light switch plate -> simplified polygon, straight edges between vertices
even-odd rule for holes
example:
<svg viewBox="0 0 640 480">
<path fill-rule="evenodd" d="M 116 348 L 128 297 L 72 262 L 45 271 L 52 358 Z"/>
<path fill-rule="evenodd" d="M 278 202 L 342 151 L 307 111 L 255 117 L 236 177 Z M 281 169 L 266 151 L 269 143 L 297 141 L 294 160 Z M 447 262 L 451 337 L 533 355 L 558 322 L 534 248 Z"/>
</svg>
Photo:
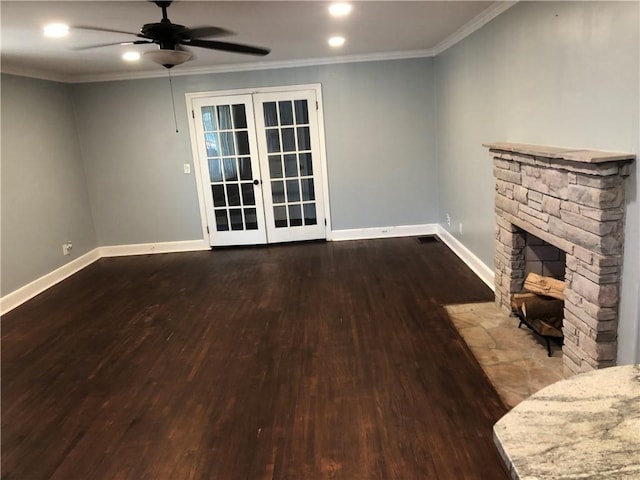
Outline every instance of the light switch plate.
<svg viewBox="0 0 640 480">
<path fill-rule="evenodd" d="M 183 165 L 183 170 L 185 174 L 190 174 L 191 172 L 191 167 L 189 163 L 187 163 Z"/>
</svg>

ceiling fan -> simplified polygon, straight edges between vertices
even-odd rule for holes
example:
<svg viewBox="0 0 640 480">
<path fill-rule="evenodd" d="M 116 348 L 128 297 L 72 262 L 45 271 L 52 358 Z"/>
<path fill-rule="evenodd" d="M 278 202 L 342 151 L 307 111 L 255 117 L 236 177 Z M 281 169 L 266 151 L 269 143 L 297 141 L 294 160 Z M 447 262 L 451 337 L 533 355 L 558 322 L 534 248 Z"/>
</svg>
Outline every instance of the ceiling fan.
<svg viewBox="0 0 640 480">
<path fill-rule="evenodd" d="M 76 50 L 82 50 L 115 45 L 136 44 L 157 44 L 160 49 L 147 52 L 143 55 L 168 69 L 183 63 L 191 58 L 192 53 L 182 48 L 184 46 L 197 47 L 236 53 L 263 56 L 268 54 L 270 50 L 265 48 L 234 43 L 202 39 L 205 37 L 218 37 L 232 34 L 233 33 L 223 28 L 212 26 L 202 26 L 190 28 L 171 22 L 167 15 L 167 9 L 173 1 L 160 1 L 150 0 L 162 9 L 162 18 L 160 22 L 143 24 L 139 33 L 135 33 L 105 28 L 85 26 L 77 26 L 73 28 L 105 32 L 119 33 L 133 35 L 141 39 L 136 41 L 110 43 L 77 48 Z"/>
</svg>

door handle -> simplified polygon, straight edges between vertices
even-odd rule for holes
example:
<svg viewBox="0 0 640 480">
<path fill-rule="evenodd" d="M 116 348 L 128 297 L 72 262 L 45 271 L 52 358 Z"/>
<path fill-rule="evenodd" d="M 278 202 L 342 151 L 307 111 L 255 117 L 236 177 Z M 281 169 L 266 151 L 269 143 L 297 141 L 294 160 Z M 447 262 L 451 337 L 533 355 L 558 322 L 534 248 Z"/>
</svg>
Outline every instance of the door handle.
<svg viewBox="0 0 640 480">
<path fill-rule="evenodd" d="M 260 180 L 256 179 L 254 179 L 253 182 L 254 185 L 258 185 L 262 182 Z"/>
</svg>

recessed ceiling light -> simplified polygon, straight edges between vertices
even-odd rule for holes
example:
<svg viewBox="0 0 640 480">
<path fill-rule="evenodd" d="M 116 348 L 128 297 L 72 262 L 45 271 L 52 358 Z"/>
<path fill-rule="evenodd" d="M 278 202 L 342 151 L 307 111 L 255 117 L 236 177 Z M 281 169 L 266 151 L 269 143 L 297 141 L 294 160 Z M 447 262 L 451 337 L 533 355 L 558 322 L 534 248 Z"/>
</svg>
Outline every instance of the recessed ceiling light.
<svg viewBox="0 0 640 480">
<path fill-rule="evenodd" d="M 330 5 L 329 11 L 332 16 L 338 17 L 342 17 L 348 15 L 351 11 L 352 8 L 350 4 L 346 3 L 335 3 Z"/>
<path fill-rule="evenodd" d="M 330 46 L 334 47 L 338 47 L 342 46 L 345 42 L 345 38 L 340 36 L 336 36 L 329 38 L 328 42 Z"/>
<path fill-rule="evenodd" d="M 130 62 L 138 61 L 141 57 L 139 52 L 135 51 L 128 51 L 123 54 L 122 57 L 123 60 Z"/>
<path fill-rule="evenodd" d="M 64 24 L 59 23 L 50 24 L 45 26 L 43 30 L 43 34 L 47 37 L 54 38 L 58 38 L 63 37 L 67 35 L 69 31 L 69 26 Z"/>
</svg>

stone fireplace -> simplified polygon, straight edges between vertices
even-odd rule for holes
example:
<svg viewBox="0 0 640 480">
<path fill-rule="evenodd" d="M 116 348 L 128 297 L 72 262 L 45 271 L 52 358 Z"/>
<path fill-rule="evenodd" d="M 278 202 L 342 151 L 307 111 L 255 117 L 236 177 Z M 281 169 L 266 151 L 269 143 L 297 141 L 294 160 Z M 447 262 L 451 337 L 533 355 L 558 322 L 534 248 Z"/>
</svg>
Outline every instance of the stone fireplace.
<svg viewBox="0 0 640 480">
<path fill-rule="evenodd" d="M 541 247 L 526 243 L 528 238 L 536 238 L 564 253 L 551 261 L 556 272 L 564 270 L 565 289 L 563 332 L 564 337 L 563 358 L 565 373 L 570 374 L 611 366 L 616 364 L 618 310 L 621 274 L 625 208 L 624 181 L 635 158 L 633 154 L 507 143 L 487 144 L 494 161 L 496 229 L 495 276 L 495 299 L 500 308 L 511 313 L 511 295 L 522 291 L 527 265 L 526 251 Z M 564 259 L 564 269 L 559 270 L 558 259 Z"/>
</svg>

